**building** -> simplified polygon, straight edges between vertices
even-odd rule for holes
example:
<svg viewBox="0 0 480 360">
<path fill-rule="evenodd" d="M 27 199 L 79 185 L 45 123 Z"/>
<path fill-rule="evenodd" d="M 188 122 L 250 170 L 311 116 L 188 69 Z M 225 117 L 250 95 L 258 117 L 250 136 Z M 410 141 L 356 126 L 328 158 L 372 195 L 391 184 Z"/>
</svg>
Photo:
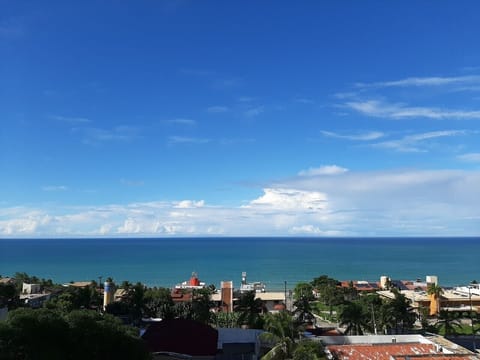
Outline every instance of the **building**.
<svg viewBox="0 0 480 360">
<path fill-rule="evenodd" d="M 432 359 L 457 360 L 461 359 L 468 360 L 479 359 L 470 351 L 439 336 L 426 337 L 419 335 L 396 335 L 392 336 L 384 335 L 368 335 L 366 336 L 352 336 L 318 337 L 325 347 L 325 352 L 328 359 L 334 360 L 364 360 L 368 359 L 381 360 L 412 360 L 421 359 L 426 360 Z"/>
</svg>

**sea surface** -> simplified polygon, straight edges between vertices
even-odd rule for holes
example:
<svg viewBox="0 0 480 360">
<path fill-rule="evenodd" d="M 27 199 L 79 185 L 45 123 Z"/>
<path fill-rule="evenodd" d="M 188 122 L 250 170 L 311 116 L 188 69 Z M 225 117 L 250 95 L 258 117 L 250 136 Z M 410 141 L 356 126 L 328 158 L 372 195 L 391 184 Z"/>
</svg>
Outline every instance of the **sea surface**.
<svg viewBox="0 0 480 360">
<path fill-rule="evenodd" d="M 202 281 L 219 287 L 222 280 L 233 280 L 235 286 L 239 286 L 242 272 L 247 272 L 247 281 L 261 281 L 267 284 L 267 290 L 282 290 L 286 284 L 290 290 L 298 282 L 311 280 L 315 277 L 325 274 L 340 280 L 363 280 L 378 281 L 383 274 L 393 279 L 424 280 L 426 275 L 437 275 L 441 286 L 451 286 L 465 284 L 473 280 L 480 281 L 480 238 L 294 238 L 290 237 L 274 238 L 227 238 L 154 238 L 48 239 L 0 239 L 0 276 L 10 276 L 19 271 L 60 282 L 104 279 L 111 276 L 117 283 L 126 280 L 134 282 L 139 281 L 150 286 L 161 286 L 170 287 L 189 278 L 192 272 L 197 272 Z"/>
</svg>

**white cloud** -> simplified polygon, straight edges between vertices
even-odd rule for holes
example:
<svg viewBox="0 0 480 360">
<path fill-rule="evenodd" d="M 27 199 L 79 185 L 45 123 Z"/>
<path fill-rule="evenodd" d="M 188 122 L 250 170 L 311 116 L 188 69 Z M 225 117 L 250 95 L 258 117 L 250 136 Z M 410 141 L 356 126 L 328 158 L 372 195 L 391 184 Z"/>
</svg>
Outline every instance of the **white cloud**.
<svg viewBox="0 0 480 360">
<path fill-rule="evenodd" d="M 142 186 L 144 185 L 144 181 L 140 180 L 121 179 L 120 179 L 120 183 L 127 186 L 135 187 Z"/>
<path fill-rule="evenodd" d="M 465 75 L 467 76 L 445 77 L 411 77 L 398 80 L 369 83 L 357 83 L 356 86 L 358 87 L 365 88 L 372 87 L 376 88 L 389 87 L 415 87 L 430 86 L 428 87 L 437 86 L 455 85 L 470 84 L 480 84 L 480 76 L 476 75 Z"/>
<path fill-rule="evenodd" d="M 192 119 L 182 118 L 177 118 L 173 119 L 170 119 L 165 121 L 166 123 L 171 124 L 184 125 L 188 126 L 192 126 L 196 125 L 196 121 Z"/>
<path fill-rule="evenodd" d="M 365 115 L 376 117 L 380 117 L 396 119 L 413 118 L 421 117 L 433 119 L 480 119 L 480 110 L 459 110 L 445 109 L 426 107 L 413 107 L 400 103 L 388 103 L 375 100 L 369 100 L 365 101 L 356 101 L 346 102 L 345 106 Z"/>
<path fill-rule="evenodd" d="M 112 142 L 128 142 L 133 140 L 139 137 L 138 133 L 139 129 L 135 127 L 131 126 L 124 125 L 120 125 L 109 129 L 94 128 L 74 129 L 76 131 L 81 131 L 84 135 L 83 143 L 90 145 L 96 145 L 101 143 Z"/>
<path fill-rule="evenodd" d="M 54 120 L 71 124 L 81 124 L 90 123 L 91 121 L 90 119 L 83 117 L 68 117 L 56 115 L 51 115 L 50 118 Z"/>
<path fill-rule="evenodd" d="M 264 108 L 263 106 L 259 106 L 257 107 L 251 108 L 245 111 L 244 114 L 247 117 L 254 117 L 259 115 L 264 112 Z"/>
<path fill-rule="evenodd" d="M 119 205 L 66 207 L 59 206 L 38 208 L 20 207 L 0 208 L 0 237 L 105 236 L 156 236 L 269 235 L 302 235 L 323 236 L 346 235 L 366 236 L 405 235 L 455 236 L 478 235 L 480 231 L 480 210 L 478 206 L 480 202 L 480 171 L 399 169 L 387 171 L 340 172 L 334 176 L 315 175 L 293 177 L 271 184 L 256 198 L 247 199 L 246 205 L 221 206 L 207 203 L 202 200 L 156 201 Z"/>
<path fill-rule="evenodd" d="M 347 235 L 339 231 L 333 231 L 329 230 L 325 231 L 316 226 L 312 225 L 303 225 L 301 226 L 295 226 L 290 229 L 289 233 L 297 235 L 304 235 L 325 236 L 336 236 Z"/>
<path fill-rule="evenodd" d="M 327 205 L 327 198 L 325 194 L 320 192 L 281 188 L 266 188 L 264 191 L 264 195 L 250 202 L 250 204 L 244 207 L 250 208 L 257 207 L 267 209 L 299 210 L 312 209 L 325 209 Z"/>
<path fill-rule="evenodd" d="M 202 138 L 197 138 L 178 136 L 170 136 L 168 139 L 168 143 L 172 145 L 173 144 L 205 144 L 210 142 L 211 140 L 210 139 Z"/>
<path fill-rule="evenodd" d="M 203 200 L 197 201 L 188 200 L 184 200 L 177 203 L 176 203 L 175 207 L 180 208 L 185 208 L 183 209 L 191 208 L 195 208 L 202 207 L 206 204 L 205 203 Z"/>
<path fill-rule="evenodd" d="M 340 134 L 334 132 L 328 131 L 321 131 L 321 134 L 328 137 L 343 139 L 350 140 L 365 141 L 369 141 L 378 139 L 385 136 L 386 135 L 382 132 L 376 131 L 372 131 L 363 133 L 349 134 L 348 135 Z"/>
<path fill-rule="evenodd" d="M 63 185 L 51 185 L 47 186 L 43 186 L 42 189 L 43 191 L 50 192 L 60 191 L 64 191 L 68 190 L 68 187 Z"/>
<path fill-rule="evenodd" d="M 440 131 L 435 131 L 410 135 L 404 137 L 400 139 L 387 141 L 371 144 L 372 147 L 386 148 L 402 152 L 423 152 L 427 151 L 424 146 L 426 141 L 437 138 L 459 136 L 463 135 L 467 135 L 469 132 L 465 130 L 444 130 Z"/>
<path fill-rule="evenodd" d="M 348 169 L 335 165 L 326 165 L 328 166 L 323 166 L 316 168 L 310 168 L 307 170 L 302 170 L 297 174 L 300 176 L 309 176 L 330 175 L 336 175 L 344 173 L 348 171 Z"/>
<path fill-rule="evenodd" d="M 212 106 L 207 108 L 207 112 L 212 113 L 224 113 L 229 111 L 229 108 L 225 106 Z"/>
<path fill-rule="evenodd" d="M 314 101 L 308 98 L 294 98 L 293 101 L 297 103 L 304 104 L 313 104 L 314 102 Z"/>
<path fill-rule="evenodd" d="M 459 160 L 467 162 L 480 162 L 480 153 L 468 153 L 457 156 L 457 157 Z"/>
</svg>

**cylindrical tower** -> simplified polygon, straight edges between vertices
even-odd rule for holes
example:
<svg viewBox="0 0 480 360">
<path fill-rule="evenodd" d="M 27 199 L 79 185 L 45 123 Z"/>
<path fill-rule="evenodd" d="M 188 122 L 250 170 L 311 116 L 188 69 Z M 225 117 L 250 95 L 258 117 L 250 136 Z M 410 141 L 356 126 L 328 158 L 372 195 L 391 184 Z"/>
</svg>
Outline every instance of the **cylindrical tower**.
<svg viewBox="0 0 480 360">
<path fill-rule="evenodd" d="M 113 300 L 114 286 L 112 285 L 114 284 L 109 281 L 105 281 L 104 284 L 104 296 L 103 309 L 105 310 L 108 304 L 110 304 Z"/>
</svg>

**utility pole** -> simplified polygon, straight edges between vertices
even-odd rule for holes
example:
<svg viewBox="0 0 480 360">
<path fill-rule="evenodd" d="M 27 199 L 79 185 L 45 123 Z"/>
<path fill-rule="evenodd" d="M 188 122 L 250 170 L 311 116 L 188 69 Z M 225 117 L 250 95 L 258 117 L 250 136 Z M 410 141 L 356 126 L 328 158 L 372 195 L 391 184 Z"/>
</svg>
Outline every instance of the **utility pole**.
<svg viewBox="0 0 480 360">
<path fill-rule="evenodd" d="M 473 352 L 476 353 L 476 349 L 475 334 L 474 328 L 473 311 L 472 301 L 471 286 L 473 285 L 469 284 L 468 287 L 469 292 L 470 310 L 471 329 L 472 334 L 473 346 Z"/>
</svg>

